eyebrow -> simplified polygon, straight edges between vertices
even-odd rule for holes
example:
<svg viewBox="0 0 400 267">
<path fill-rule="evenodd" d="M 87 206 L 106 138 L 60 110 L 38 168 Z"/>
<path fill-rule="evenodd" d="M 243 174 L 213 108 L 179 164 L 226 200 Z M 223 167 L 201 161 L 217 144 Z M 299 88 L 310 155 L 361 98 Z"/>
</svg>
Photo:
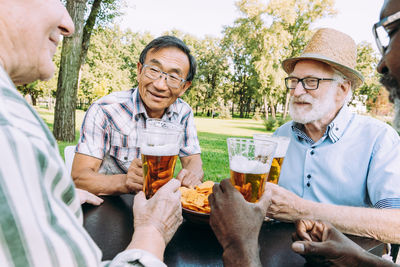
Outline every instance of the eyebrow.
<svg viewBox="0 0 400 267">
<path fill-rule="evenodd" d="M 174 68 L 170 69 L 166 72 L 170 73 L 173 72 L 179 74 L 177 75 L 182 75 L 182 71 L 178 68 Z M 156 59 L 151 59 L 150 62 L 162 68 L 162 63 Z"/>
</svg>

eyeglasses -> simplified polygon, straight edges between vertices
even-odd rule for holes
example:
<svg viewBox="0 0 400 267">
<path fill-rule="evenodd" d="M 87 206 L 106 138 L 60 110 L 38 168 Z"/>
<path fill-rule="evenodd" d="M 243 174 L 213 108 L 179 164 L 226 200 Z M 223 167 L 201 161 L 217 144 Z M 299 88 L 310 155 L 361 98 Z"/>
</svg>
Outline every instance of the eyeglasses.
<svg viewBox="0 0 400 267">
<path fill-rule="evenodd" d="M 388 45 L 389 45 L 391 36 L 399 29 L 400 24 L 395 27 L 386 27 L 389 25 L 399 20 L 400 18 L 400 11 L 398 11 L 398 12 L 389 16 L 384 18 L 378 22 L 373 25 L 373 35 L 374 35 L 377 46 L 382 55 L 384 55 Z"/>
<path fill-rule="evenodd" d="M 288 90 L 289 89 L 294 89 L 296 88 L 298 83 L 301 82 L 304 89 L 309 90 L 314 90 L 318 89 L 320 81 L 335 81 L 335 79 L 329 78 L 323 78 L 307 77 L 300 79 L 301 78 L 292 77 L 289 77 L 285 78 L 285 84 Z"/>
<path fill-rule="evenodd" d="M 182 78 L 175 74 L 170 74 L 162 71 L 157 67 L 150 65 L 148 65 L 144 64 L 142 69 L 144 73 L 145 76 L 153 80 L 159 80 L 157 79 L 162 78 L 163 75 L 165 75 L 165 79 L 168 87 L 175 89 L 179 88 L 186 80 Z"/>
</svg>

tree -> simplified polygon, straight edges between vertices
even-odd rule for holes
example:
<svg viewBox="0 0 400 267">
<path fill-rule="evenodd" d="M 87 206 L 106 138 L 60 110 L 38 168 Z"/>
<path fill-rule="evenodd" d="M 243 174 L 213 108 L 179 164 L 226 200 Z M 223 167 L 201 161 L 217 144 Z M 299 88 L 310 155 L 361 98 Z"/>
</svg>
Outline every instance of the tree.
<svg viewBox="0 0 400 267">
<path fill-rule="evenodd" d="M 334 0 L 271 0 L 268 5 L 267 12 L 273 21 L 272 24 L 279 24 L 283 27 L 277 27 L 277 29 L 281 29 L 285 31 L 289 34 L 289 38 L 285 40 L 281 40 L 280 44 L 284 50 L 282 50 L 281 59 L 282 60 L 300 55 L 308 41 L 312 32 L 310 30 L 311 24 L 321 18 L 334 15 L 337 13 L 333 8 Z M 286 90 L 286 95 L 284 113 L 283 117 L 286 118 L 289 100 L 289 90 Z"/>
<path fill-rule="evenodd" d="M 57 89 L 56 100 L 56 105 L 54 117 L 54 128 L 53 132 L 56 139 L 71 142 L 75 140 L 75 114 L 79 75 L 81 67 L 85 60 L 90 42 L 90 38 L 97 19 L 100 18 L 100 21 L 106 23 L 110 21 L 116 16 L 120 14 L 118 11 L 122 2 L 117 0 L 67 0 L 66 8 L 71 16 L 75 26 L 75 33 L 73 36 L 64 38 L 63 43 Z M 86 13 L 86 9 L 91 11 Z M 87 15 L 87 19 L 85 21 L 85 15 Z"/>
</svg>

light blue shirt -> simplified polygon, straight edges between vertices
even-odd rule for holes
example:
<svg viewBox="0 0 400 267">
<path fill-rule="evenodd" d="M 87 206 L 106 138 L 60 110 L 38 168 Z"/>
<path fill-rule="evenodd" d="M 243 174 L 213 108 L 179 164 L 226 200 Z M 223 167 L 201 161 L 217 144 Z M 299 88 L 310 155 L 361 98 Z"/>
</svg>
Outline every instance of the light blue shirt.
<svg viewBox="0 0 400 267">
<path fill-rule="evenodd" d="M 350 112 L 347 107 L 343 107 L 333 121 L 329 124 L 323 137 L 315 143 L 302 131 L 304 125 L 291 121 L 279 127 L 273 135 L 288 136 L 291 140 L 282 168 L 279 181 L 279 185 L 293 192 L 302 198 L 318 202 L 340 205 L 385 208 L 400 208 L 400 138 L 396 131 L 388 125 L 378 120 L 365 116 L 357 115 Z"/>
</svg>

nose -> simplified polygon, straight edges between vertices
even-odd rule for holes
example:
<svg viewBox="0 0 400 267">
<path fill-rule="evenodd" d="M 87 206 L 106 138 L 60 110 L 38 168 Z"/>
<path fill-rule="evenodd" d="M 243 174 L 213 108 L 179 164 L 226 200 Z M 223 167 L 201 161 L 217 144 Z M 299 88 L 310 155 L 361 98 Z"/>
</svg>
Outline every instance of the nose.
<svg viewBox="0 0 400 267">
<path fill-rule="evenodd" d="M 305 94 L 307 92 L 304 88 L 302 84 L 303 83 L 299 81 L 296 86 L 295 89 L 291 89 L 291 95 L 295 96 L 299 96 Z"/>
<path fill-rule="evenodd" d="M 75 29 L 73 21 L 65 7 L 63 5 L 64 10 L 63 17 L 58 27 L 62 36 L 68 37 L 72 35 L 74 33 Z"/>
<path fill-rule="evenodd" d="M 153 81 L 153 85 L 157 88 L 155 89 L 162 90 L 166 90 L 168 89 L 167 80 L 166 74 L 162 73 L 161 73 L 160 77 L 157 79 Z"/>
<path fill-rule="evenodd" d="M 380 74 L 384 74 L 388 72 L 388 68 L 387 68 L 385 60 L 386 54 L 386 52 L 382 57 L 377 66 L 377 70 Z"/>
</svg>

